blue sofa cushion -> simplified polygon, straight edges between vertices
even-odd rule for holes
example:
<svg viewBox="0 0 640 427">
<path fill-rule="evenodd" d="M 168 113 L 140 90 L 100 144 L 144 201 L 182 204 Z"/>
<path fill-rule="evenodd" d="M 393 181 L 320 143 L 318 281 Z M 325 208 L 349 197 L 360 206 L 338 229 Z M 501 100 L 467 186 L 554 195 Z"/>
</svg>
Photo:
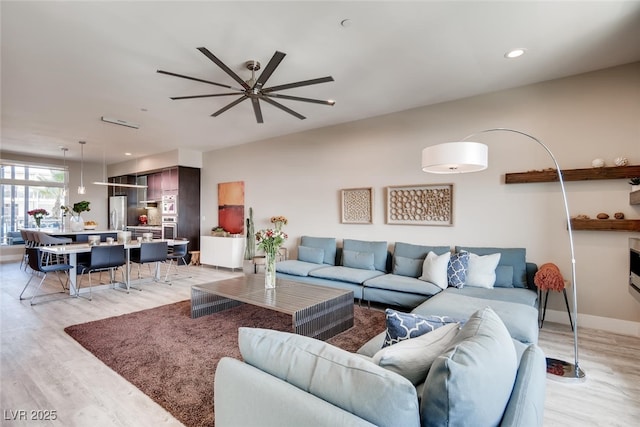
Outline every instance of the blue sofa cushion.
<svg viewBox="0 0 640 427">
<path fill-rule="evenodd" d="M 506 248 L 484 247 L 470 247 L 456 246 L 454 251 L 458 252 L 463 250 L 474 253 L 478 255 L 486 255 L 496 253 L 501 253 L 499 264 L 499 266 L 513 266 L 513 274 L 512 287 L 516 287 L 523 288 L 527 287 L 526 264 L 526 248 Z"/>
<path fill-rule="evenodd" d="M 415 338 L 435 330 L 445 325 L 452 323 L 462 323 L 463 320 L 452 318 L 448 316 L 430 315 L 425 316 L 413 313 L 405 313 L 390 309 L 385 309 L 386 319 L 386 327 L 387 325 L 385 340 L 383 344 L 383 348 L 396 344 L 404 340 Z"/>
<path fill-rule="evenodd" d="M 309 337 L 279 331 L 240 327 L 239 332 L 239 349 L 245 362 L 364 419 L 375 425 L 382 426 L 398 425 L 412 427 L 420 426 L 418 401 L 415 387 L 404 377 L 378 366 L 354 354 Z"/>
<path fill-rule="evenodd" d="M 499 265 L 495 269 L 496 279 L 494 285 L 494 289 L 499 287 L 504 288 L 513 288 L 513 270 L 514 272 L 513 266 Z"/>
<path fill-rule="evenodd" d="M 459 332 L 451 347 L 434 361 L 425 381 L 420 407 L 422 425 L 431 427 L 468 425 L 489 426 L 499 426 L 508 403 L 515 380 L 518 366 L 516 351 L 505 325 L 491 308 L 487 307 L 473 314 Z"/>
<path fill-rule="evenodd" d="M 348 250 L 343 250 L 343 266 L 358 269 L 371 270 L 375 270 L 374 263 L 374 254 L 371 252 L 360 252 Z"/>
<path fill-rule="evenodd" d="M 394 254 L 393 259 L 393 265 L 392 270 L 393 274 L 415 278 L 419 277 L 422 273 L 423 259 L 416 259 L 402 256 L 398 256 Z"/>
<path fill-rule="evenodd" d="M 337 247 L 335 238 L 314 237 L 306 236 L 301 236 L 300 246 L 310 247 L 323 249 L 324 253 L 324 258 L 323 263 L 330 265 L 335 265 Z"/>
<path fill-rule="evenodd" d="M 529 289 L 513 288 L 500 288 L 486 289 L 474 287 L 465 287 L 461 289 L 448 288 L 447 292 L 478 298 L 482 298 L 488 300 L 493 300 L 517 303 L 533 307 L 537 307 L 537 293 Z M 492 305 L 489 301 L 486 305 Z"/>
<path fill-rule="evenodd" d="M 416 259 L 420 259 L 424 260 L 429 252 L 433 252 L 440 255 L 446 252 L 450 252 L 450 246 L 434 246 L 418 245 L 400 242 L 396 242 L 394 246 L 394 256 L 399 256 Z"/>
<path fill-rule="evenodd" d="M 394 291 L 412 293 L 421 295 L 432 296 L 443 290 L 432 283 L 410 277 L 392 274 L 385 274 L 365 281 L 363 286 L 371 288 L 384 289 Z"/>
<path fill-rule="evenodd" d="M 304 246 L 298 246 L 298 260 L 300 261 L 312 263 L 317 264 L 323 264 L 324 260 L 324 249 Z"/>
<path fill-rule="evenodd" d="M 451 255 L 451 257 L 447 269 L 448 286 L 457 288 L 461 288 L 465 285 L 469 259 L 469 252 L 463 251 Z"/>
<path fill-rule="evenodd" d="M 366 270 L 340 266 L 326 266 L 322 268 L 315 269 L 309 272 L 309 276 L 326 279 L 358 284 L 362 284 L 367 280 L 385 274 L 376 270 Z"/>
<path fill-rule="evenodd" d="M 394 244 L 393 263 L 392 270 L 393 274 L 418 278 L 422 273 L 423 262 L 429 252 L 433 252 L 438 255 L 451 251 L 448 246 L 427 246 L 411 244 L 400 242 Z"/>
<path fill-rule="evenodd" d="M 318 269 L 324 268 L 327 266 L 324 264 L 319 264 L 296 260 L 284 260 L 276 263 L 276 271 L 282 273 L 290 274 L 292 275 L 304 277 L 308 276 L 311 271 Z"/>
<path fill-rule="evenodd" d="M 468 318 L 475 312 L 489 306 L 497 313 L 513 338 L 525 343 L 537 343 L 539 330 L 538 325 L 538 311 L 535 307 L 517 303 L 472 297 L 461 293 L 468 288 L 463 289 L 449 288 L 430 298 L 415 308 L 412 312 L 423 315 L 437 314 L 444 313 L 455 318 Z M 487 292 L 496 292 L 496 288 L 489 290 L 478 288 Z M 536 294 L 528 290 L 521 290 L 525 292 Z M 511 291 L 515 289 L 504 289 Z"/>
<path fill-rule="evenodd" d="M 387 256 L 387 241 L 366 241 L 347 239 L 343 239 L 343 251 L 369 252 L 374 254 L 374 265 L 375 269 L 382 272 L 386 272 Z"/>
<path fill-rule="evenodd" d="M 525 425 L 530 425 L 543 426 L 544 403 L 546 383 L 546 360 L 543 352 L 536 344 L 531 344 L 525 349 L 520 358 L 520 362 L 515 383 L 511 395 L 510 399 L 502 419 L 501 427 L 513 427 Z M 534 424 L 530 420 L 538 420 Z"/>
</svg>

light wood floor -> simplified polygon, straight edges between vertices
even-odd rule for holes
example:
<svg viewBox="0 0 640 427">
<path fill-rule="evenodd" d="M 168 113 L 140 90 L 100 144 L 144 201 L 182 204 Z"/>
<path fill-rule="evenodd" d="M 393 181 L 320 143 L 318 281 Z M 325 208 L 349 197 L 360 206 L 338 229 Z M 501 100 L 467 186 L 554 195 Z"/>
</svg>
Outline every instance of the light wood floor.
<svg viewBox="0 0 640 427">
<path fill-rule="evenodd" d="M 188 299 L 191 285 L 238 275 L 228 270 L 192 266 L 187 274 L 182 266 L 182 273 L 193 277 L 173 281 L 173 285 L 150 283 L 141 286 L 142 291 L 132 290 L 130 294 L 110 289 L 93 292 L 93 301 L 71 298 L 30 306 L 28 301 L 19 301 L 18 296 L 29 275 L 18 268 L 18 263 L 0 264 L 1 331 L 0 354 L 0 424 L 11 426 L 34 425 L 33 420 L 9 421 L 22 409 L 30 419 L 32 410 L 56 411 L 57 420 L 53 422 L 40 422 L 36 425 L 81 426 L 180 426 L 179 422 L 145 395 L 86 351 L 63 331 L 66 326 L 123 314 Z M 637 425 L 640 415 L 640 339 L 593 330 L 580 329 L 580 364 L 587 374 L 587 382 L 580 384 L 566 384 L 548 380 L 545 410 L 545 426 L 624 426 Z M 545 322 L 539 342 L 547 356 L 573 361 L 572 335 L 568 326 Z M 53 278 L 45 283 L 49 289 L 57 290 L 58 282 Z"/>
</svg>

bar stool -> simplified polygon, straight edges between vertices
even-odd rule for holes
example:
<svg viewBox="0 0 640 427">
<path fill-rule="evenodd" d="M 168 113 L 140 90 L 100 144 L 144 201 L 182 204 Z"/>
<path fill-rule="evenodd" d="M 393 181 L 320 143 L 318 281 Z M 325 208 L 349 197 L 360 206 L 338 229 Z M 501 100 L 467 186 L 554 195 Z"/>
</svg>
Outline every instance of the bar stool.
<svg viewBox="0 0 640 427">
<path fill-rule="evenodd" d="M 566 290 L 566 286 L 570 283 L 564 279 L 558 267 L 552 263 L 547 263 L 540 266 L 534 277 L 534 282 L 538 290 L 539 328 L 542 328 L 545 318 L 549 292 L 551 290 L 559 292 L 562 291 L 563 294 L 572 332 L 574 327 L 569 306 Z M 542 298 L 544 292 L 544 304 L 543 306 Z"/>
</svg>

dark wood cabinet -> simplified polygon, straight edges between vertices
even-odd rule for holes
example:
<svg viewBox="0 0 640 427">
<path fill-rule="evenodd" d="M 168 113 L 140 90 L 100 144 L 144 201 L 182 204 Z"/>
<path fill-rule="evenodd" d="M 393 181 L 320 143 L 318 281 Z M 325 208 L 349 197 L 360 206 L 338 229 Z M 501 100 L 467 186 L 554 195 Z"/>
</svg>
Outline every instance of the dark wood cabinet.
<svg viewBox="0 0 640 427">
<path fill-rule="evenodd" d="M 178 223 L 178 236 L 186 238 L 190 241 L 189 246 L 189 250 L 199 250 L 200 246 L 200 202 L 201 180 L 200 168 L 196 168 L 179 166 L 176 170 L 177 175 Z"/>
<path fill-rule="evenodd" d="M 200 199 L 201 179 L 200 168 L 178 166 L 157 171 L 151 172 L 145 175 L 147 188 L 145 193 L 135 188 L 119 187 L 110 187 L 109 195 L 126 195 L 128 207 L 128 225 L 137 225 L 139 215 L 145 213 L 144 206 L 138 204 L 144 194 L 147 201 L 153 200 L 158 202 L 158 208 L 161 213 L 162 207 L 161 201 L 163 194 L 172 194 L 177 195 L 177 211 L 178 215 L 177 230 L 177 237 L 189 239 L 189 250 L 200 250 Z M 110 182 L 132 184 L 138 184 L 142 181 L 134 175 L 108 178 Z"/>
</svg>

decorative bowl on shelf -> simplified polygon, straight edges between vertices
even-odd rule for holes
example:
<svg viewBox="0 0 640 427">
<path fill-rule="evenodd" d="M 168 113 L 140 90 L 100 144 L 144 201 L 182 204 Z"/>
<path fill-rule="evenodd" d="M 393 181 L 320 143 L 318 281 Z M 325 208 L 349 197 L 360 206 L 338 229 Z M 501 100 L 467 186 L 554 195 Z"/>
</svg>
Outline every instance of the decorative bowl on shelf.
<svg viewBox="0 0 640 427">
<path fill-rule="evenodd" d="M 84 224 L 84 229 L 87 230 L 94 230 L 97 228 L 98 224 L 94 221 L 85 221 Z"/>
</svg>

